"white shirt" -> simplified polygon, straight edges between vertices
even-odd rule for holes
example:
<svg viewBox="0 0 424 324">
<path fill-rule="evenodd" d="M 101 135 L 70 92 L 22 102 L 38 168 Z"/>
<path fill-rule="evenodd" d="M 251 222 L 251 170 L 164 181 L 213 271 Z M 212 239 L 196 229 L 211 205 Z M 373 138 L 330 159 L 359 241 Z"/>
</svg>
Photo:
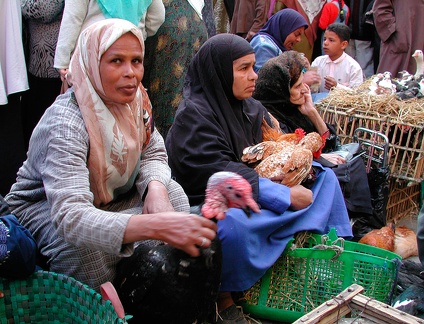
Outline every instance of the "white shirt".
<svg viewBox="0 0 424 324">
<path fill-rule="evenodd" d="M 333 77 L 337 82 L 337 88 L 347 89 L 351 89 L 356 87 L 363 83 L 363 73 L 359 63 L 347 54 L 343 53 L 339 58 L 333 61 L 330 59 L 328 55 L 323 55 L 318 57 L 312 62 L 311 67 L 318 67 L 318 73 L 322 79 L 321 81 L 320 92 L 329 92 L 329 90 L 325 89 L 325 84 L 324 77 L 329 76 Z"/>
<path fill-rule="evenodd" d="M 22 21 L 20 1 L 14 0 L 1 0 L 0 3 L 0 105 L 4 105 L 8 103 L 7 96 L 11 94 L 21 92 L 29 89 L 26 66 L 23 47 L 22 36 Z"/>
</svg>

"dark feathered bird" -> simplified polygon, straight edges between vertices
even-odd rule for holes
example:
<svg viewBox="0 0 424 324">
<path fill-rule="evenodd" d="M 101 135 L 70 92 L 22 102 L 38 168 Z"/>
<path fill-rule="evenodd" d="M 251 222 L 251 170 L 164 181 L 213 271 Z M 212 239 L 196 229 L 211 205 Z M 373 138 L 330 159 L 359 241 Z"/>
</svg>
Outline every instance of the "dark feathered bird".
<svg viewBox="0 0 424 324">
<path fill-rule="evenodd" d="M 164 324 L 195 323 L 197 319 L 200 323 L 211 318 L 215 312 L 215 302 L 219 288 L 221 269 L 221 245 L 219 239 L 214 239 L 208 249 L 208 255 L 204 254 L 197 258 L 191 257 L 183 251 L 163 243 L 153 247 L 148 245 L 142 244 L 136 248 L 132 257 L 119 265 L 115 284 L 118 288 L 119 296 L 127 314 L 134 315 L 130 323 L 153 323 Z"/>
<path fill-rule="evenodd" d="M 398 275 L 397 286 L 397 295 L 393 302 L 393 307 L 415 316 L 422 318 L 424 318 L 424 274 L 423 276 L 424 267 L 418 262 L 411 260 L 402 260 Z"/>
<path fill-rule="evenodd" d="M 404 312 L 420 318 L 424 319 L 424 280 L 420 284 L 416 284 L 409 286 L 404 292 L 397 296 L 393 304 L 394 308 L 404 311 Z"/>
<path fill-rule="evenodd" d="M 397 285 L 397 295 L 403 292 L 410 286 L 415 284 L 419 284 L 424 281 L 424 275 L 420 274 L 424 271 L 424 268 L 421 263 L 411 260 L 406 259 L 401 261 L 401 263 L 398 274 Z"/>
<path fill-rule="evenodd" d="M 405 100 L 415 98 L 419 93 L 419 89 L 418 87 L 414 87 L 400 92 L 397 92 L 396 95 L 397 99 L 401 100 Z"/>
<path fill-rule="evenodd" d="M 117 276 L 114 283 L 126 312 L 133 316 L 132 323 L 179 324 L 201 323 L 206 320 L 211 322 L 215 321 L 212 317 L 215 313 L 215 302 L 219 289 L 222 257 L 220 240 L 216 237 L 209 248 L 201 249 L 201 257 L 191 257 L 183 251 L 161 242 L 155 241 L 151 244 L 141 243 L 135 250 L 131 257 L 120 262 L 117 271 Z M 206 195 L 205 203 L 202 208 L 202 213 L 209 218 L 216 217 L 221 213 L 226 212 L 229 207 L 241 208 L 246 211 L 250 209 L 259 213 L 259 208 L 252 198 L 252 190 L 250 184 L 238 174 L 227 172 L 218 172 L 209 179 Z"/>
</svg>

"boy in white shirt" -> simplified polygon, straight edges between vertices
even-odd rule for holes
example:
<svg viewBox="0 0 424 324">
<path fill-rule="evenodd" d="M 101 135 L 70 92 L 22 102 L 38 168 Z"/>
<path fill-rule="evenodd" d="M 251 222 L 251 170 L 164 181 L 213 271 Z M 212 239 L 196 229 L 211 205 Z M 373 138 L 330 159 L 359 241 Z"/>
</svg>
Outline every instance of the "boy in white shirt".
<svg viewBox="0 0 424 324">
<path fill-rule="evenodd" d="M 323 49 L 326 55 L 319 56 L 312 62 L 311 67 L 317 67 L 317 71 L 322 79 L 319 92 L 329 92 L 330 88 L 337 87 L 335 88 L 350 89 L 358 86 L 364 81 L 363 72 L 358 62 L 344 52 L 349 43 L 351 30 L 347 25 L 339 23 L 333 23 L 327 27 L 324 36 Z"/>
</svg>

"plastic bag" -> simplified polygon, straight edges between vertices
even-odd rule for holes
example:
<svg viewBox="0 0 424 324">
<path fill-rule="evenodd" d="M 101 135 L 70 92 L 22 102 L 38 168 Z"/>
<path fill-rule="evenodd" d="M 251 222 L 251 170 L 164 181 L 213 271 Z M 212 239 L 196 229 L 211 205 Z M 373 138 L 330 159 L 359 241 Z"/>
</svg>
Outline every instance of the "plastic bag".
<svg viewBox="0 0 424 324">
<path fill-rule="evenodd" d="M 373 213 L 372 217 L 360 217 L 355 220 L 353 227 L 353 231 L 355 239 L 359 239 L 367 233 L 374 229 L 379 229 L 386 225 L 386 216 L 389 193 L 389 182 L 390 170 L 387 168 L 371 168 L 368 174 L 368 182 L 371 194 L 371 200 L 373 208 Z"/>
<path fill-rule="evenodd" d="M 7 205 L 0 195 L 0 276 L 5 278 L 18 279 L 24 278 L 35 271 L 36 265 L 37 246 L 35 240 L 27 229 L 21 225 L 16 217 L 10 213 Z"/>
</svg>

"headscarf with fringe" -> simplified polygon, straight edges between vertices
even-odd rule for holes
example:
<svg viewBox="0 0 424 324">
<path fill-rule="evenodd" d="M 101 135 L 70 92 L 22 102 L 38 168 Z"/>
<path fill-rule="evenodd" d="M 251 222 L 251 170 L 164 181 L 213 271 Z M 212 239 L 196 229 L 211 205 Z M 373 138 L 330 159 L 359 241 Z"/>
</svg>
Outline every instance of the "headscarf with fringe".
<svg viewBox="0 0 424 324">
<path fill-rule="evenodd" d="M 74 93 L 83 117 L 85 125 L 89 135 L 90 145 L 88 157 L 88 166 L 90 178 L 90 188 L 94 195 L 94 205 L 98 207 L 108 203 L 131 188 L 137 176 L 141 153 L 149 141 L 152 127 L 151 118 L 151 104 L 146 92 L 141 83 L 133 101 L 127 104 L 112 102 L 106 97 L 103 87 L 100 74 L 100 61 L 102 56 L 116 40 L 130 31 L 139 40 L 144 57 L 144 43 L 141 31 L 134 25 L 128 21 L 119 19 L 105 19 L 90 26 L 82 32 L 70 63 L 68 79 L 73 85 Z"/>
</svg>

